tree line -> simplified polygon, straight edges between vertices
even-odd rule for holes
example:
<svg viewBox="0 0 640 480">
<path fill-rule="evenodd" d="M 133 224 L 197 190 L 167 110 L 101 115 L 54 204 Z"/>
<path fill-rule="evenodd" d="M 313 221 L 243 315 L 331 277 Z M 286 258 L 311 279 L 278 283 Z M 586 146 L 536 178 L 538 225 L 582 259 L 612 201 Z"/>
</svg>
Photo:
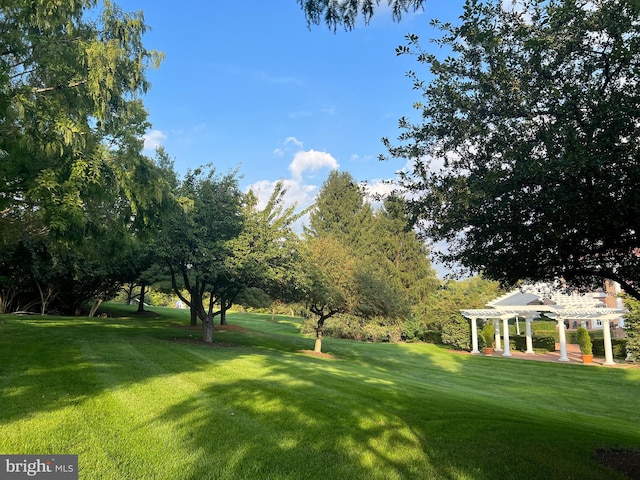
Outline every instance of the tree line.
<svg viewBox="0 0 640 480">
<path fill-rule="evenodd" d="M 326 320 L 347 314 L 360 319 L 385 318 L 395 322 L 411 319 L 414 306 L 423 304 L 440 285 L 429 262 L 426 249 L 409 226 L 401 198 L 388 198 L 382 210 L 374 211 L 349 173 L 331 173 L 311 214 L 310 226 L 301 238 L 291 227 L 304 213 L 284 205 L 285 188 L 278 183 L 265 207 L 260 209 L 255 194 L 240 191 L 237 172 L 218 173 L 211 164 L 178 175 L 167 152 L 160 148 L 153 159 L 142 154 L 142 135 L 150 127 L 141 97 L 149 87 L 145 73 L 161 64 L 162 53 L 145 49 L 142 38 L 147 28 L 142 13 L 127 13 L 111 2 L 56 0 L 41 8 L 38 2 L 14 0 L 0 9 L 0 312 L 17 311 L 70 315 L 95 314 L 100 304 L 127 286 L 130 293 L 137 289 L 141 309 L 149 288 L 171 290 L 190 308 L 193 324 L 202 323 L 204 340 L 212 343 L 214 317 L 225 323 L 227 311 L 234 303 L 301 302 L 316 316 L 317 350 Z"/>
<path fill-rule="evenodd" d="M 315 329 L 320 342 L 325 322 L 346 314 L 363 321 L 385 318 L 408 325 L 449 312 L 458 286 L 444 287 L 434 276 L 424 245 L 414 236 L 414 225 L 429 241 L 445 241 L 449 246 L 442 259 L 505 284 L 563 278 L 572 288 L 587 289 L 605 278 L 618 281 L 629 295 L 639 299 L 640 250 L 637 201 L 640 104 L 638 95 L 639 9 L 636 1 L 525 0 L 514 7 L 500 1 L 466 1 L 457 23 L 433 22 L 442 35 L 434 41 L 448 53 L 441 57 L 423 49 L 417 35 L 410 35 L 396 53 L 412 56 L 431 73 L 429 83 L 408 72 L 422 100 L 415 103 L 418 120 L 402 117 L 397 142 L 384 138 L 388 157 L 409 160 L 409 167 L 400 173 L 397 194 L 387 198 L 382 209 L 374 211 L 350 176 L 334 172 L 323 187 L 302 238 L 291 230 L 300 213 L 284 207 L 282 184 L 275 189 L 266 209 L 259 209 L 256 197 L 239 191 L 237 172 L 220 173 L 205 165 L 178 177 L 168 154 L 161 149 L 153 159 L 142 154 L 142 136 L 150 127 L 141 97 L 149 87 L 145 73 L 161 63 L 162 54 L 145 48 L 141 40 L 147 28 L 141 13 L 126 13 L 113 2 L 52 0 L 45 3 L 11 0 L 0 9 L 0 309 L 78 314 L 88 307 L 89 315 L 124 285 L 169 283 L 204 326 L 204 339 L 212 341 L 214 317 L 223 318 L 233 301 L 261 297 L 288 302 L 302 299 L 317 318 Z M 368 22 L 379 2 L 299 1 L 310 22 L 353 28 L 360 14 Z M 422 6 L 423 1 L 392 1 L 395 19 Z"/>
</svg>

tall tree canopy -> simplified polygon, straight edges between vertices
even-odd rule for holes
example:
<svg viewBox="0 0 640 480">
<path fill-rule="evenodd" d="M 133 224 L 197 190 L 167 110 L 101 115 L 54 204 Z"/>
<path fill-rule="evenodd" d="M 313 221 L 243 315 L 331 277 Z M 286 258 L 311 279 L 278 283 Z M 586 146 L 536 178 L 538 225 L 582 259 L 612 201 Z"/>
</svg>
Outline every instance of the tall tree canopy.
<svg viewBox="0 0 640 480">
<path fill-rule="evenodd" d="M 302 7 L 309 26 L 313 24 L 316 25 L 325 22 L 329 28 L 335 31 L 340 24 L 347 30 L 353 29 L 359 16 L 364 20 L 365 24 L 369 22 L 375 11 L 380 5 L 380 0 L 297 0 Z M 399 21 L 404 13 L 417 10 L 422 7 L 424 0 L 387 0 L 387 5 L 391 8 L 394 21 Z"/>
<path fill-rule="evenodd" d="M 371 217 L 372 212 L 368 204 L 364 204 L 364 193 L 350 173 L 334 170 L 329 175 L 319 191 L 315 204 L 309 215 L 309 226 L 306 230 L 307 235 L 315 237 L 333 236 L 338 237 L 352 245 L 362 233 L 362 228 Z"/>
<path fill-rule="evenodd" d="M 631 3 L 614 0 L 524 0 L 514 8 L 499 0 L 484 2 L 469 0 L 458 25 L 436 23 L 443 33 L 437 43 L 449 54 L 443 59 L 422 49 L 415 34 L 407 37 L 408 45 L 397 48 L 400 54 L 416 54 L 417 61 L 428 66 L 433 79 L 423 83 L 415 73 L 410 73 L 424 100 L 416 105 L 422 119 L 415 124 L 405 117 L 399 121 L 402 132 L 396 145 L 385 139 L 391 157 L 410 159 L 413 166 L 401 174 L 400 183 L 411 193 L 410 208 L 428 238 L 447 241 L 451 248 L 444 259 L 508 284 L 524 279 L 543 280 L 562 277 L 574 286 L 586 288 L 603 277 L 619 282 L 628 293 L 640 299 L 640 166 L 640 89 L 640 17 Z"/>
<path fill-rule="evenodd" d="M 395 249 L 389 245 L 395 235 L 393 222 L 384 211 L 375 216 L 370 205 L 365 200 L 363 191 L 348 172 L 332 171 L 323 185 L 310 215 L 310 224 L 306 231 L 306 239 L 309 286 L 307 290 L 307 302 L 311 312 L 317 315 L 316 336 L 316 351 L 320 350 L 324 324 L 327 319 L 342 314 L 350 314 L 366 321 L 376 317 L 390 319 L 405 319 L 409 314 L 408 289 L 401 278 L 413 268 L 406 265 L 400 258 L 404 253 L 403 246 L 397 245 Z M 433 275 L 433 271 L 427 268 L 428 274 Z M 419 268 L 425 265 L 419 260 Z M 425 254 L 424 261 L 430 265 Z"/>
<path fill-rule="evenodd" d="M 378 272 L 382 274 L 387 281 L 404 294 L 411 306 L 416 307 L 426 302 L 431 295 L 439 288 L 440 282 L 429 258 L 430 254 L 429 248 L 418 237 L 406 213 L 405 201 L 400 197 L 392 195 L 384 200 L 383 207 L 375 213 L 372 226 L 364 240 L 363 250 Z"/>
<path fill-rule="evenodd" d="M 144 72 L 160 62 L 161 55 L 144 47 L 141 41 L 146 29 L 142 14 L 126 14 L 110 1 L 10 0 L 2 3 L 0 11 L 0 288 L 7 290 L 18 288 L 28 297 L 35 290 L 66 289 L 68 296 L 61 309 L 75 308 L 68 300 L 84 301 L 86 295 L 93 296 L 112 290 L 117 284 L 113 258 L 108 261 L 107 252 L 125 252 L 127 240 L 149 217 L 157 202 L 167 198 L 165 186 L 157 181 L 153 163 L 141 155 L 142 137 L 148 125 L 140 96 L 149 87 Z"/>
<path fill-rule="evenodd" d="M 74 220 L 83 218 L 82 200 L 92 186 L 113 176 L 125 193 L 132 194 L 130 172 L 140 158 L 141 138 L 148 125 L 139 95 L 148 89 L 145 72 L 149 66 L 158 64 L 161 54 L 144 49 L 142 37 L 146 30 L 142 14 L 126 14 L 109 1 L 101 3 L 89 0 L 75 2 L 14 0 L 5 3 L 0 13 L 0 182 L 0 209 L 3 219 L 37 209 L 38 214 L 50 227 L 64 230 Z M 94 20 L 89 17 L 93 14 L 99 17 Z"/>
<path fill-rule="evenodd" d="M 308 283 L 306 290 L 306 300 L 310 311 L 317 316 L 315 350 L 320 353 L 325 320 L 341 314 L 349 314 L 365 319 L 369 319 L 377 316 L 390 317 L 403 317 L 408 315 L 407 306 L 396 289 L 368 267 L 367 263 L 361 263 L 348 247 L 337 238 L 330 236 L 307 239 L 305 266 L 307 271 Z"/>
</svg>

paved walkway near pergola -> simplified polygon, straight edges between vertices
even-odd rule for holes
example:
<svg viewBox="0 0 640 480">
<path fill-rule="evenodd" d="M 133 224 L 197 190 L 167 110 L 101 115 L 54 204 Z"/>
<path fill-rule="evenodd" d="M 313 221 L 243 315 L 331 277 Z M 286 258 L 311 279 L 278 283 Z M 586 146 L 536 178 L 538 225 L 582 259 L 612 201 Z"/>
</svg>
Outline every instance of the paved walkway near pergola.
<svg viewBox="0 0 640 480">
<path fill-rule="evenodd" d="M 556 343 L 556 351 L 547 353 L 541 353 L 531 354 L 519 351 L 511 351 L 512 355 L 511 358 L 515 359 L 539 361 L 552 362 L 558 362 L 561 356 L 560 347 L 559 343 Z M 605 357 L 594 357 L 592 364 L 583 364 L 578 344 L 566 344 L 568 360 L 563 363 L 575 364 L 579 364 L 587 366 L 601 366 L 605 365 Z M 632 363 L 628 363 L 622 360 L 617 359 L 614 364 L 607 364 L 606 368 L 640 368 L 640 364 Z M 503 352 L 499 351 L 487 356 L 497 357 L 502 357 Z"/>
</svg>

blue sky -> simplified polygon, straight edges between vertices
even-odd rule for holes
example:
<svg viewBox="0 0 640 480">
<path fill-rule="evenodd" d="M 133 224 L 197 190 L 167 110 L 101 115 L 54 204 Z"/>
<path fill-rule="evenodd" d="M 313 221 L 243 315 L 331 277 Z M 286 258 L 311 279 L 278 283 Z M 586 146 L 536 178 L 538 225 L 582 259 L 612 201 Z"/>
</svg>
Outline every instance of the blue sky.
<svg viewBox="0 0 640 480">
<path fill-rule="evenodd" d="M 242 189 L 252 188 L 263 198 L 268 197 L 275 182 L 284 179 L 289 189 L 289 201 L 296 201 L 302 208 L 310 203 L 332 168 L 350 172 L 357 181 L 366 181 L 375 187 L 381 180 L 392 179 L 404 163 L 400 160 L 380 162 L 377 157 L 385 151 L 380 139 L 384 136 L 395 138 L 398 134 L 397 122 L 402 115 L 413 115 L 412 104 L 420 98 L 405 73 L 412 68 L 426 78 L 426 69 L 409 56 L 396 57 L 395 47 L 403 43 L 407 33 L 421 34 L 424 47 L 434 32 L 428 27 L 430 18 L 456 19 L 461 12 L 461 1 L 427 1 L 424 12 L 406 15 L 400 23 L 394 23 L 387 7 L 383 5 L 368 26 L 360 25 L 353 31 L 330 32 L 325 25 L 308 28 L 303 13 L 296 0 L 250 1 L 210 1 L 121 0 L 116 2 L 126 11 L 142 10 L 151 30 L 145 37 L 145 47 L 165 52 L 165 60 L 159 69 L 148 72 L 152 87 L 144 99 L 153 127 L 147 134 L 146 145 L 150 155 L 155 145 L 163 144 L 179 172 L 211 162 L 220 173 L 239 167 Z"/>
</svg>

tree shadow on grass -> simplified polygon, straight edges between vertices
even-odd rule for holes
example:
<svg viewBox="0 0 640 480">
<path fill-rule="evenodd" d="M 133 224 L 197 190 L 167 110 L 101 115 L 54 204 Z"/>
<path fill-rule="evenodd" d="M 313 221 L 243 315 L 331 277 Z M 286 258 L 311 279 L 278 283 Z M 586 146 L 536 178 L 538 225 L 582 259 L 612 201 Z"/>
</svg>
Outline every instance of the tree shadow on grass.
<svg viewBox="0 0 640 480">
<path fill-rule="evenodd" d="M 532 419 L 525 400 L 513 401 L 519 391 L 544 371 L 553 376 L 542 387 L 552 388 L 557 375 L 561 386 L 568 383 L 574 370 L 562 366 L 527 365 L 516 367 L 504 360 L 451 355 L 433 346 L 375 345 L 327 339 L 324 347 L 338 359 L 319 359 L 297 353 L 312 340 L 290 335 L 286 328 L 281 333 L 234 331 L 218 332 L 217 339 L 239 347 L 223 349 L 167 341 L 186 333 L 166 326 L 166 321 L 45 320 L 3 324 L 0 340 L 0 422 L 6 423 L 36 412 L 60 409 L 122 386 L 142 384 L 150 378 L 200 372 L 206 380 L 198 385 L 198 393 L 159 409 L 158 421 L 166 423 L 197 458 L 183 478 L 298 478 L 447 478 L 604 478 L 608 473 L 588 458 L 594 441 L 615 445 L 615 439 L 593 435 L 599 429 L 565 413 L 548 420 L 544 414 Z M 257 372 L 234 371 L 234 361 L 246 356 L 256 358 Z M 623 382 L 620 372 L 607 372 L 608 381 Z M 227 377 L 218 376 L 218 366 L 228 363 Z M 637 435 L 623 441 L 639 442 Z M 540 399 L 553 399 L 546 392 Z M 590 434 L 589 440 L 574 441 Z M 44 391 L 45 399 L 35 398 Z"/>
<path fill-rule="evenodd" d="M 396 380 L 392 372 L 372 374 L 347 362 L 298 357 L 294 355 L 271 355 L 264 358 L 266 364 L 262 378 L 242 378 L 218 383 L 205 389 L 196 402 L 191 399 L 171 406 L 160 419 L 178 425 L 180 431 L 189 432 L 190 449 L 201 451 L 191 477 L 224 479 L 249 478 L 313 479 L 317 478 L 396 479 L 494 479 L 580 478 L 595 479 L 617 477 L 589 460 L 589 444 L 576 445 L 575 439 L 593 435 L 593 426 L 576 424 L 570 418 L 549 420 L 544 415 L 531 419 L 528 413 L 478 397 L 466 399 L 458 392 L 450 395 L 436 387 L 407 384 L 403 378 Z"/>
<path fill-rule="evenodd" d="M 76 405 L 88 398 L 119 386 L 141 382 L 153 376 L 198 370 L 201 366 L 190 356 L 174 355 L 162 340 L 170 335 L 165 325 L 166 321 L 145 321 L 126 319 L 46 318 L 42 319 L 24 318 L 16 318 L 5 321 L 1 328 L 0 343 L 0 423 L 7 423 L 37 413 Z"/>
</svg>

